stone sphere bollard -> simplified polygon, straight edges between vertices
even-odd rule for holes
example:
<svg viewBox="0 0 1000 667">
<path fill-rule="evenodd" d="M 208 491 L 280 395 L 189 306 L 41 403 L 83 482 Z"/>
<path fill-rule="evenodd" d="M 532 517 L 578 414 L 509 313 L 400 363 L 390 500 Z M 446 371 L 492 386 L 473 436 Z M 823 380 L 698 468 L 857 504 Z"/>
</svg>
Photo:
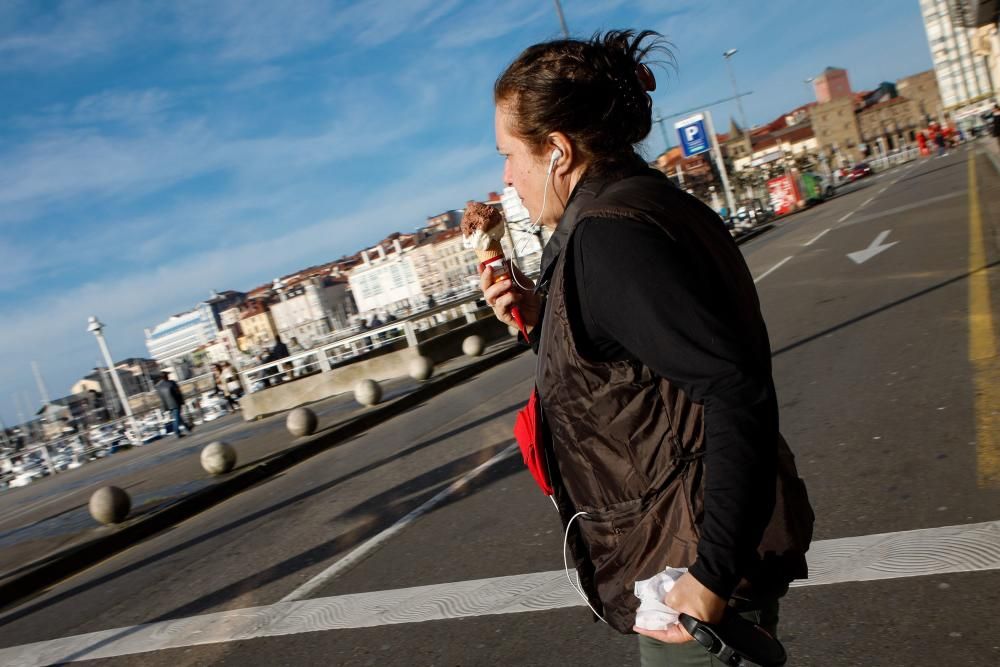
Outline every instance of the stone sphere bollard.
<svg viewBox="0 0 1000 667">
<path fill-rule="evenodd" d="M 315 433 L 318 425 L 318 420 L 316 415 L 310 408 L 300 407 L 292 410 L 288 415 L 286 419 L 286 428 L 293 436 L 298 437 L 307 436 Z"/>
<path fill-rule="evenodd" d="M 106 486 L 95 491 L 92 495 L 89 502 L 89 511 L 92 517 L 100 523 L 107 525 L 120 523 L 127 517 L 131 507 L 131 501 L 128 493 L 118 487 L 112 486 Z"/>
<path fill-rule="evenodd" d="M 517 338 L 520 333 L 520 331 L 516 326 L 510 325 L 508 327 L 508 332 L 511 337 Z"/>
<path fill-rule="evenodd" d="M 408 369 L 410 377 L 419 381 L 425 381 L 432 375 L 434 368 L 433 360 L 425 356 L 418 356 L 410 361 L 408 365 Z"/>
<path fill-rule="evenodd" d="M 230 471 L 235 467 L 237 456 L 234 448 L 227 443 L 220 441 L 214 441 L 203 448 L 200 456 L 201 464 L 204 470 L 212 475 L 219 475 L 224 474 Z"/>
<path fill-rule="evenodd" d="M 382 395 L 382 390 L 380 385 L 374 381 L 369 379 L 365 379 L 358 382 L 354 388 L 354 395 L 357 402 L 365 406 L 372 406 L 380 402 Z"/>
<path fill-rule="evenodd" d="M 475 357 L 482 355 L 485 347 L 485 341 L 481 336 L 473 335 L 464 339 L 462 346 L 463 353 L 468 356 Z"/>
</svg>

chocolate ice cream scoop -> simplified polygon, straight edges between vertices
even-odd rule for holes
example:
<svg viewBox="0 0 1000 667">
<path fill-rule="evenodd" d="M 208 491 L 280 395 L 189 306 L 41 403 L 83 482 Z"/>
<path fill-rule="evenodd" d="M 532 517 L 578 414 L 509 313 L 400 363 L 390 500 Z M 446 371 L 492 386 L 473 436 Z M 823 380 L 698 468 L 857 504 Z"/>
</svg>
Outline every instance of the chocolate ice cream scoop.
<svg viewBox="0 0 1000 667">
<path fill-rule="evenodd" d="M 494 228 L 502 224 L 502 215 L 497 209 L 491 206 L 477 202 L 469 202 L 466 207 L 461 224 L 461 229 L 463 236 L 468 237 L 472 235 L 474 231 L 481 231 L 485 233 Z"/>
</svg>

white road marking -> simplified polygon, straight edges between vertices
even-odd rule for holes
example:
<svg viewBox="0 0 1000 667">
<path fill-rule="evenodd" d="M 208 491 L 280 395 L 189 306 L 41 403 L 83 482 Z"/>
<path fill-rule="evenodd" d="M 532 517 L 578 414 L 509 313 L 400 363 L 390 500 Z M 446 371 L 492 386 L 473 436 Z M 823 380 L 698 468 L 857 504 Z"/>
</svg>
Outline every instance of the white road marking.
<svg viewBox="0 0 1000 667">
<path fill-rule="evenodd" d="M 854 212 L 855 211 L 851 211 L 838 220 L 838 223 L 841 223 L 847 220 Z"/>
<path fill-rule="evenodd" d="M 467 484 L 474 478 L 495 464 L 508 457 L 518 450 L 518 445 L 515 443 L 467 473 L 430 499 L 409 513 L 387 529 L 379 533 L 340 559 L 325 570 L 300 586 L 280 600 L 286 602 L 304 599 L 328 582 L 353 567 L 393 537 Z"/>
<path fill-rule="evenodd" d="M 0 649 L 0 664 L 24 667 L 37 667 L 81 660 L 103 659 L 169 649 L 312 632 L 362 628 L 568 608 L 586 604 L 570 586 L 562 570 L 551 571 L 288 602 L 114 629 Z M 1000 569 L 1000 521 L 823 540 L 813 543 L 808 553 L 809 579 L 793 582 L 793 587 L 825 585 Z"/>
<path fill-rule="evenodd" d="M 874 239 L 868 247 L 862 250 L 846 254 L 850 259 L 857 264 L 861 264 L 898 243 L 898 241 L 885 244 L 882 242 L 890 235 L 891 230 L 884 230 Z"/>
<path fill-rule="evenodd" d="M 802 245 L 806 246 L 810 246 L 821 238 L 831 230 L 828 228 L 821 232 L 815 237 Z"/>
<path fill-rule="evenodd" d="M 779 262 L 774 266 L 753 280 L 755 284 L 779 268 L 793 258 L 790 256 L 785 258 Z"/>
<path fill-rule="evenodd" d="M 873 196 L 864 202 L 863 202 L 859 208 L 862 208 L 866 206 L 874 200 L 875 196 Z"/>
<path fill-rule="evenodd" d="M 967 194 L 967 189 L 963 188 L 950 193 L 929 198 L 863 216 L 854 220 L 851 224 L 853 225 L 893 215 L 910 210 L 927 206 L 929 204 L 947 200 L 956 197 L 965 197 Z M 838 223 L 847 219 L 852 214 L 848 214 L 839 220 Z"/>
</svg>

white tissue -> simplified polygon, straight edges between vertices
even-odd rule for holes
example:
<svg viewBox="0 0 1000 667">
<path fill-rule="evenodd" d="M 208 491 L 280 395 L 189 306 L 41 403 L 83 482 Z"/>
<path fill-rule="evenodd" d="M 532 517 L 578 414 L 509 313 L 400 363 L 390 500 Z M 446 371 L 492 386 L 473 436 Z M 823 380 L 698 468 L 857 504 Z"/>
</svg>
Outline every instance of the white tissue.
<svg viewBox="0 0 1000 667">
<path fill-rule="evenodd" d="M 640 600 L 640 605 L 637 611 L 635 625 L 640 628 L 648 630 L 662 630 L 678 622 L 679 613 L 675 610 L 663 603 L 665 596 L 672 588 L 677 579 L 687 572 L 687 568 L 675 568 L 667 567 L 664 571 L 648 579 L 634 582 L 634 593 Z"/>
</svg>

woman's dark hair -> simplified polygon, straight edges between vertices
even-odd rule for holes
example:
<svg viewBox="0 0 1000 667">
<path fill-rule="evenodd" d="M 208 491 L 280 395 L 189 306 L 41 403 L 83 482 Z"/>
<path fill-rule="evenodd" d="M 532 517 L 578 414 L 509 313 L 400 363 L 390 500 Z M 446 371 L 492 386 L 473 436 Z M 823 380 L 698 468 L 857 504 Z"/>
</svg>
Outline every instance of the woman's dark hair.
<svg viewBox="0 0 1000 667">
<path fill-rule="evenodd" d="M 494 103 L 509 105 L 513 120 L 512 133 L 538 149 L 542 148 L 550 132 L 559 131 L 567 135 L 584 158 L 596 164 L 616 161 L 631 155 L 635 146 L 649 134 L 652 124 L 652 101 L 647 92 L 655 89 L 655 81 L 645 60 L 653 53 L 664 53 L 669 64 L 675 64 L 668 45 L 657 32 L 623 30 L 596 34 L 588 41 L 569 39 L 549 41 L 529 47 L 498 77 L 494 87 Z"/>
</svg>

